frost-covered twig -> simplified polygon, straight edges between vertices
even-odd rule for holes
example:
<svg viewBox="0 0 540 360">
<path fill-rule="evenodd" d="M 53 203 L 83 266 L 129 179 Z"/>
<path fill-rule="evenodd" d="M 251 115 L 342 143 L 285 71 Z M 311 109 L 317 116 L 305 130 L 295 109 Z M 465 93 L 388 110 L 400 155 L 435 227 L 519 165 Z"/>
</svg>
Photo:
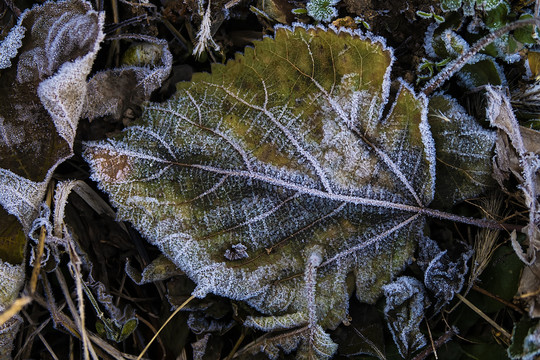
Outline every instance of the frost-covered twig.
<svg viewBox="0 0 540 360">
<path fill-rule="evenodd" d="M 221 48 L 219 46 L 212 37 L 211 28 L 211 11 L 210 7 L 211 5 L 211 1 L 209 1 L 201 23 L 199 31 L 197 34 L 197 43 L 193 51 L 193 55 L 198 57 L 206 50 L 211 46 L 217 51 Z"/>
</svg>

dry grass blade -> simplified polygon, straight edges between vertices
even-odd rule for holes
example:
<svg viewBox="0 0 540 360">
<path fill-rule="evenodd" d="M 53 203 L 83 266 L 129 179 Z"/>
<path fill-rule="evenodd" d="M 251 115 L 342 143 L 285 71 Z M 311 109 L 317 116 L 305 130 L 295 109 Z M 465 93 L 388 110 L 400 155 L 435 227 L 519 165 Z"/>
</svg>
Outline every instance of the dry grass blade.
<svg viewBox="0 0 540 360">
<path fill-rule="evenodd" d="M 28 296 L 23 296 L 23 297 L 16 299 L 14 303 L 8 308 L 3 312 L 0 315 L 0 326 L 1 326 L 7 322 L 7 321 L 20 312 L 23 308 L 25 306 L 31 302 L 32 298 Z"/>
<path fill-rule="evenodd" d="M 69 317 L 55 306 L 51 291 L 52 290 L 48 281 L 44 281 L 45 290 L 49 294 L 46 296 L 50 299 L 47 301 L 38 294 L 35 294 L 34 298 L 36 302 L 50 311 L 54 322 L 55 322 L 55 327 L 64 328 L 71 334 L 80 340 L 81 338 L 76 325 Z M 101 358 L 105 358 L 103 351 L 107 353 L 116 360 L 135 360 L 137 356 L 123 353 L 95 334 L 87 330 L 88 337 L 91 342 L 104 351 L 95 350 Z"/>
<path fill-rule="evenodd" d="M 85 327 L 80 315 L 78 309 L 73 302 L 70 296 L 70 293 L 65 279 L 58 267 L 55 271 L 56 276 L 61 288 L 63 293 L 69 309 L 75 321 L 77 332 L 81 338 L 84 348 L 88 349 L 93 359 L 98 359 L 97 355 L 94 350 L 89 341 Z M 79 300 L 82 302 L 82 299 Z"/>
<path fill-rule="evenodd" d="M 188 303 L 192 301 L 195 297 L 196 296 L 192 295 L 180 306 L 174 311 L 164 323 L 161 327 L 152 338 L 146 346 L 141 352 L 137 358 L 137 360 L 140 360 L 160 333 L 164 328 L 174 317 L 177 313 L 185 307 Z"/>
<path fill-rule="evenodd" d="M 38 276 L 40 272 L 41 262 L 42 256 L 43 258 L 44 249 L 46 234 L 46 230 L 44 226 L 42 226 L 40 233 L 36 257 L 34 263 L 34 268 L 32 272 L 29 287 L 31 295 L 34 293 L 37 285 Z M 50 207 L 52 203 L 53 193 L 54 187 L 54 183 L 52 180 L 49 184 L 47 191 L 46 199 L 45 201 L 48 207 Z"/>
<path fill-rule="evenodd" d="M 488 265 L 496 249 L 496 245 L 499 234 L 498 230 L 483 228 L 476 235 L 474 247 L 474 253 L 469 280 L 468 292 Z M 486 216 L 487 217 L 496 220 L 496 218 L 501 211 L 503 199 L 500 195 L 494 194 L 484 200 L 481 207 Z"/>
<path fill-rule="evenodd" d="M 240 336 L 236 342 L 233 348 L 225 360 L 231 360 L 240 347 L 241 344 L 245 338 L 247 332 L 246 328 L 243 328 Z"/>
</svg>

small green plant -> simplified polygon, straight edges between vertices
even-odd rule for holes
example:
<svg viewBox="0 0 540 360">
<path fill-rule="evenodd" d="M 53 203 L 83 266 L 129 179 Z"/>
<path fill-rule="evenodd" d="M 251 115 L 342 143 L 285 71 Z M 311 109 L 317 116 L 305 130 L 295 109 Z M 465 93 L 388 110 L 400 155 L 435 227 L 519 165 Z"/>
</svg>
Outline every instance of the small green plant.
<svg viewBox="0 0 540 360">
<path fill-rule="evenodd" d="M 309 0 L 306 6 L 307 14 L 315 20 L 322 22 L 330 22 L 336 17 L 338 13 L 336 8 L 334 6 L 341 0 Z"/>
</svg>

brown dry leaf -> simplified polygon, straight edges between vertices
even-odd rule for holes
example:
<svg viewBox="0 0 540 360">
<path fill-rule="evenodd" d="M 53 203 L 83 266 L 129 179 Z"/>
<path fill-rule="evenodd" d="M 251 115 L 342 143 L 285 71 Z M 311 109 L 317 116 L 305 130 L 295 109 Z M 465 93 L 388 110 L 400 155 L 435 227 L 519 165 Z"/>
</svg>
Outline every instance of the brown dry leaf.
<svg viewBox="0 0 540 360">
<path fill-rule="evenodd" d="M 528 247 L 526 255 L 523 251 L 518 241 L 516 232 L 512 233 L 510 238 L 514 249 L 521 260 L 528 265 L 523 271 L 518 292 L 527 302 L 529 309 L 529 316 L 534 317 L 540 317 L 540 297 L 538 293 L 540 286 L 540 279 L 536 274 L 540 274 L 540 263 L 537 256 L 540 249 L 540 208 L 538 198 L 540 182 L 540 132 L 520 126 L 514 116 L 508 95 L 501 88 L 487 87 L 488 104 L 487 109 L 487 116 L 493 126 L 499 129 L 496 144 L 496 158 L 494 162 L 494 177 L 502 185 L 512 174 L 521 184 L 517 186 L 521 191 L 522 198 L 525 205 L 529 210 L 529 224 L 522 230 L 527 236 L 526 243 Z"/>
</svg>

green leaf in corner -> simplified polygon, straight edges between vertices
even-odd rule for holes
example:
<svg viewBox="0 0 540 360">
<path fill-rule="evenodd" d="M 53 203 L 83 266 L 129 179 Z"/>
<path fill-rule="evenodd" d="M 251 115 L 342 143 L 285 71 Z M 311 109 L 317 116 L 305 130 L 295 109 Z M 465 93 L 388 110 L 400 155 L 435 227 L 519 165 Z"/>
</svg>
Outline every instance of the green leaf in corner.
<svg viewBox="0 0 540 360">
<path fill-rule="evenodd" d="M 512 334 L 512 343 L 507 350 L 508 356 L 511 359 L 516 359 L 529 360 L 536 359 L 540 353 L 540 328 L 538 322 L 527 318 L 525 318 L 515 324 Z"/>
</svg>

